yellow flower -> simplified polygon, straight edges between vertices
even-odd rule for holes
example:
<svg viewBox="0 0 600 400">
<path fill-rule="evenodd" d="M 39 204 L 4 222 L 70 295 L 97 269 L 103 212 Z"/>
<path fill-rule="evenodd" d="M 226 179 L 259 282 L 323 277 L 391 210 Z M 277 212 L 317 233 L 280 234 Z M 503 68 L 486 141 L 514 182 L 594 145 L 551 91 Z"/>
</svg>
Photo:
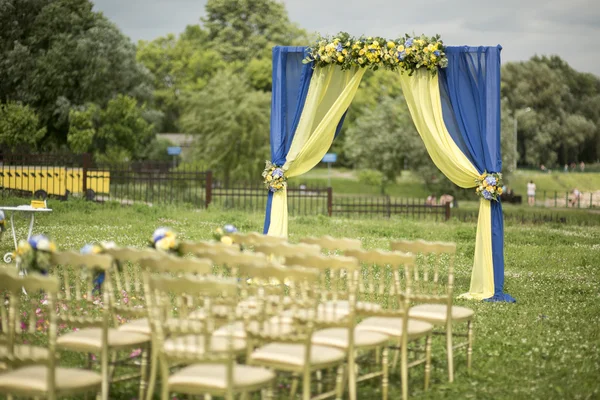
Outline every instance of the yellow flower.
<svg viewBox="0 0 600 400">
<path fill-rule="evenodd" d="M 341 55 L 337 57 L 338 62 L 342 62 L 344 61 L 344 57 Z"/>
<path fill-rule="evenodd" d="M 365 49 L 363 48 L 364 49 L 360 49 L 359 54 L 361 56 L 363 56 L 365 53 Z"/>
<path fill-rule="evenodd" d="M 501 187 L 500 186 L 497 190 L 497 192 L 498 194 L 502 194 L 503 191 Z"/>
<path fill-rule="evenodd" d="M 422 50 L 426 53 L 429 53 L 430 49 L 429 51 L 429 48 L 426 47 Z"/>
<path fill-rule="evenodd" d="M 359 64 L 363 64 L 364 63 L 364 59 L 361 57 L 360 56 L 357 60 Z"/>
<path fill-rule="evenodd" d="M 429 44 L 427 47 L 427 50 L 431 52 L 435 50 L 435 49 L 433 44 Z"/>
<path fill-rule="evenodd" d="M 404 45 L 399 45 L 397 49 L 400 53 L 401 52 L 405 50 L 405 49 Z"/>
<path fill-rule="evenodd" d="M 220 240 L 223 243 L 227 245 L 231 245 L 233 244 L 233 240 L 228 236 L 222 236 Z"/>
<path fill-rule="evenodd" d="M 431 61 L 434 62 L 437 60 L 437 57 L 434 55 L 431 56 Z"/>
<path fill-rule="evenodd" d="M 390 41 L 388 41 L 387 44 L 388 49 L 392 49 L 395 48 L 396 44 L 394 42 Z"/>
<path fill-rule="evenodd" d="M 273 180 L 271 179 L 273 179 L 271 175 L 267 175 L 266 179 L 268 183 L 269 182 Z"/>
<path fill-rule="evenodd" d="M 348 54 L 348 50 L 347 49 L 343 49 L 342 53 L 343 55 L 347 55 Z"/>
<path fill-rule="evenodd" d="M 413 48 L 411 47 L 407 47 L 405 50 L 405 53 L 408 54 L 406 55 L 411 54 Z"/>
</svg>

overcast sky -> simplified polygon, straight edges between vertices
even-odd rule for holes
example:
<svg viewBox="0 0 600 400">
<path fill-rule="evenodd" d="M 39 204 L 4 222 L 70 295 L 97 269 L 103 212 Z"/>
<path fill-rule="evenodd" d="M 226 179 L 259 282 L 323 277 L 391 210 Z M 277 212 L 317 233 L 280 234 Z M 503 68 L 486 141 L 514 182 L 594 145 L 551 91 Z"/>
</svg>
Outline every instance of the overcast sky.
<svg viewBox="0 0 600 400">
<path fill-rule="evenodd" d="M 417 1 L 395 0 L 284 0 L 290 19 L 306 30 L 323 34 L 334 34 L 340 31 L 346 31 L 357 36 L 361 34 L 394 38 L 410 33 L 433 35 L 439 32 L 446 45 L 503 45 L 503 62 L 525 60 L 536 54 L 545 55 L 557 54 L 568 62 L 576 70 L 593 73 L 600 76 L 600 51 L 598 44 L 600 37 L 600 0 L 423 0 Z M 187 24 L 197 24 L 204 13 L 205 0 L 92 0 L 95 4 L 95 9 L 101 11 L 121 28 L 123 32 L 136 42 L 141 39 L 150 40 L 168 33 L 181 33 Z"/>
</svg>

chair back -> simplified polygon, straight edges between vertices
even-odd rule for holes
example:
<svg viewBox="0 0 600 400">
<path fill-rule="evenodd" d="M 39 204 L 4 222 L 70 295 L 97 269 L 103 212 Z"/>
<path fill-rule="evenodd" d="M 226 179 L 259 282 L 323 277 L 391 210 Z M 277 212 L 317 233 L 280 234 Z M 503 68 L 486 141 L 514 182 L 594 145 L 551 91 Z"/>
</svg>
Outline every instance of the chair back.
<svg viewBox="0 0 600 400">
<path fill-rule="evenodd" d="M 308 254 L 317 255 L 321 253 L 321 247 L 314 244 L 304 244 L 306 243 L 294 244 L 283 242 L 285 243 L 273 244 L 274 243 L 266 244 L 258 244 L 254 246 L 254 251 L 258 253 L 262 253 L 268 256 L 272 259 L 284 263 L 285 257 L 300 254 Z"/>
<path fill-rule="evenodd" d="M 217 276 L 231 277 L 238 276 L 237 267 L 242 264 L 267 263 L 267 257 L 261 253 L 255 253 L 246 251 L 242 252 L 230 249 L 228 250 L 211 250 L 207 249 L 197 251 L 195 255 L 212 261 L 213 265 L 213 274 Z"/>
<path fill-rule="evenodd" d="M 319 245 L 322 249 L 332 253 L 337 251 L 342 252 L 349 250 L 359 250 L 362 248 L 362 244 L 360 240 L 356 239 L 346 238 L 335 238 L 328 235 L 320 237 L 308 237 L 298 240 L 302 243 Z"/>
<path fill-rule="evenodd" d="M 452 305 L 454 273 L 453 272 L 456 249 L 456 243 L 438 242 L 430 242 L 422 240 L 408 241 L 410 240 L 399 240 L 391 242 L 390 247 L 394 250 L 413 253 L 416 257 L 416 262 L 413 269 L 412 280 L 412 300 L 419 303 L 440 303 Z"/>
<path fill-rule="evenodd" d="M 240 250 L 239 245 L 232 245 L 220 242 L 212 241 L 185 241 L 180 243 L 180 249 L 183 254 L 192 254 L 196 256 L 203 253 L 203 252 L 210 251 L 216 252 L 223 251 L 231 252 Z"/>
<path fill-rule="evenodd" d="M 7 297 L 8 314 L 3 322 L 2 330 L 5 340 L 2 344 L 4 348 L 0 353 L 0 363 L 4 364 L 9 368 L 15 368 L 22 365 L 31 364 L 42 364 L 49 367 L 48 387 L 50 393 L 53 393 L 55 384 L 54 377 L 54 370 L 56 363 L 56 343 L 57 325 L 55 299 L 59 291 L 59 283 L 57 279 L 37 274 L 32 274 L 22 277 L 12 274 L 0 273 L 0 291 L 5 292 Z M 43 347 L 32 344 L 39 341 L 43 342 Z M 29 295 L 22 295 L 23 288 Z"/>
<path fill-rule="evenodd" d="M 410 295 L 411 296 L 410 275 L 416 259 L 413 254 L 398 252 L 391 252 L 379 250 L 347 250 L 344 255 L 356 258 L 361 264 L 362 268 L 358 277 L 357 304 L 363 304 L 367 307 L 357 306 L 357 313 L 364 316 L 375 316 L 389 314 L 396 314 L 400 316 L 407 314 Z M 367 306 L 377 304 L 377 307 Z M 401 287 L 401 282 L 405 283 Z"/>
<path fill-rule="evenodd" d="M 237 232 L 229 235 L 232 239 L 234 243 L 238 244 L 245 247 L 251 247 L 262 244 L 279 244 L 287 242 L 287 239 L 283 237 L 265 235 L 256 232 L 252 232 L 244 234 Z"/>
<path fill-rule="evenodd" d="M 70 328 L 81 328 L 98 327 L 102 328 L 105 336 L 103 342 L 106 343 L 110 302 L 113 288 L 111 278 L 114 260 L 109 254 L 82 254 L 71 251 L 51 253 L 52 272 L 60 282 L 61 290 L 58 294 L 57 301 L 60 312 L 57 316 L 58 324 L 64 324 Z M 103 281 L 99 284 L 99 276 L 103 276 Z"/>
<path fill-rule="evenodd" d="M 235 310 L 238 298 L 237 281 L 230 279 L 211 277 L 201 277 L 186 275 L 175 278 L 162 275 L 155 275 L 148 278 L 151 327 L 161 362 L 169 365 L 181 363 L 185 364 L 200 363 L 219 363 L 228 365 L 231 369 L 234 357 L 232 333 L 228 336 L 227 347 L 221 352 L 211 351 L 211 343 L 214 331 L 218 327 L 223 315 L 228 315 L 228 322 L 232 324 L 235 320 Z M 198 315 L 195 319 L 189 315 Z"/>
</svg>

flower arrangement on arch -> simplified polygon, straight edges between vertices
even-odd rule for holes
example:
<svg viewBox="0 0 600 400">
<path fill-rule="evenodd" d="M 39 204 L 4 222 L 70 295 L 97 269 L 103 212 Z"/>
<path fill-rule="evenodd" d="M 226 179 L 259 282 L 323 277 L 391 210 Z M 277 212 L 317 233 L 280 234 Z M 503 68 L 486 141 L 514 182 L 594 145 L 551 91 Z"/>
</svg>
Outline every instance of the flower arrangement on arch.
<svg viewBox="0 0 600 400">
<path fill-rule="evenodd" d="M 287 184 L 287 178 L 285 175 L 284 170 L 280 167 L 267 160 L 265 168 L 262 174 L 266 188 L 270 191 L 274 193 L 283 189 Z"/>
<path fill-rule="evenodd" d="M 420 68 L 425 68 L 435 75 L 438 69 L 447 67 L 448 62 L 445 52 L 445 48 L 439 35 L 429 37 L 425 35 L 415 36 L 406 35 L 398 39 L 390 40 L 380 37 L 362 37 L 356 38 L 343 31 L 333 37 L 320 37 L 314 46 L 308 49 L 308 54 L 302 63 L 309 63 L 314 62 L 316 66 L 322 67 L 334 64 L 345 70 L 355 67 L 369 68 L 375 70 L 381 67 L 391 70 L 407 71 L 411 75 Z"/>
<path fill-rule="evenodd" d="M 174 231 L 169 228 L 164 227 L 160 227 L 155 230 L 150 240 L 151 247 L 164 252 L 171 253 L 177 255 L 181 255 L 179 247 L 179 242 Z"/>
<path fill-rule="evenodd" d="M 487 200 L 493 200 L 498 201 L 499 196 L 503 193 L 502 187 L 503 185 L 502 178 L 502 173 L 489 173 L 485 171 L 474 181 L 477 183 L 476 192 L 479 196 Z"/>
<path fill-rule="evenodd" d="M 216 240 L 226 244 L 232 245 L 234 242 L 230 235 L 239 231 L 237 229 L 233 224 L 228 224 L 222 227 L 217 228 L 213 233 L 213 238 Z"/>
<path fill-rule="evenodd" d="M 27 240 L 21 240 L 18 245 L 15 253 L 17 265 L 20 270 L 27 273 L 35 272 L 43 275 L 47 275 L 50 269 L 51 263 L 51 254 L 57 251 L 57 247 L 46 235 L 35 235 Z"/>
</svg>

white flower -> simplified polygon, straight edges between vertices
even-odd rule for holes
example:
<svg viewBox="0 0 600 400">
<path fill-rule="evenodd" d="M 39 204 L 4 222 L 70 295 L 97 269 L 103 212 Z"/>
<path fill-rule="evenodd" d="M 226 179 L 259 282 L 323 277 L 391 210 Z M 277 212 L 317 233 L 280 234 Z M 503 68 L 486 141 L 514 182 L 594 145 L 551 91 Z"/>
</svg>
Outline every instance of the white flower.
<svg viewBox="0 0 600 400">
<path fill-rule="evenodd" d="M 113 241 L 107 241 L 103 242 L 100 242 L 101 247 L 105 249 L 112 249 L 117 247 L 115 242 Z"/>
<path fill-rule="evenodd" d="M 36 249 L 38 250 L 45 251 L 49 251 L 51 250 L 50 241 L 45 237 L 41 237 L 37 242 Z"/>
</svg>

